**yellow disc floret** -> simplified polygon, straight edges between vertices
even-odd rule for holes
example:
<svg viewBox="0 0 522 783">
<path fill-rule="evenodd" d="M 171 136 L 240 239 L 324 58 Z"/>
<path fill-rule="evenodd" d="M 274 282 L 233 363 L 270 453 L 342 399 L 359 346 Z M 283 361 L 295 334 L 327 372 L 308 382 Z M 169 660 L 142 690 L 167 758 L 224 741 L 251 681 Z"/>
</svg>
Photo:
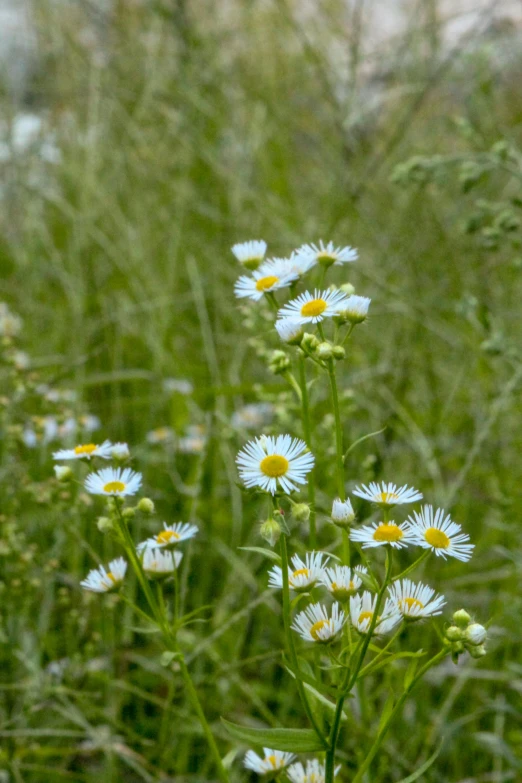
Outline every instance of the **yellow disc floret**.
<svg viewBox="0 0 522 783">
<path fill-rule="evenodd" d="M 268 455 L 260 461 L 260 470 L 267 476 L 271 478 L 278 478 L 285 475 L 289 467 L 289 463 L 287 459 L 280 455 Z"/>
<path fill-rule="evenodd" d="M 323 298 L 319 298 L 308 301 L 301 308 L 301 316 L 306 317 L 313 317 L 321 315 L 325 311 L 327 307 L 327 303 Z"/>
<path fill-rule="evenodd" d="M 78 455 L 90 455 L 99 447 L 95 444 L 87 444 L 76 446 L 74 449 L 74 453 Z"/>
<path fill-rule="evenodd" d="M 373 617 L 373 612 L 371 611 L 363 611 L 359 616 L 358 621 L 359 625 L 361 625 L 366 622 L 364 621 L 369 621 L 370 625 Z"/>
<path fill-rule="evenodd" d="M 424 609 L 424 604 L 419 600 L 413 597 L 407 597 L 399 600 L 399 604 L 404 611 L 410 611 L 414 608 Z"/>
<path fill-rule="evenodd" d="M 381 523 L 376 529 L 373 535 L 373 540 L 380 542 L 394 543 L 400 541 L 404 535 L 402 530 L 398 526 L 393 523 Z"/>
<path fill-rule="evenodd" d="M 124 482 L 118 481 L 112 481 L 104 485 L 103 490 L 106 493 L 120 493 L 124 491 L 126 486 Z"/>
<path fill-rule="evenodd" d="M 279 282 L 279 278 L 276 276 L 266 276 L 261 278 L 256 281 L 256 287 L 257 291 L 261 292 L 266 291 L 270 289 Z"/>
<path fill-rule="evenodd" d="M 435 548 L 440 548 L 447 549 L 451 543 L 449 538 L 444 532 L 439 529 L 434 527 L 429 527 L 424 533 L 424 537 L 428 544 Z"/>
<path fill-rule="evenodd" d="M 310 634 L 314 640 L 318 641 L 322 641 L 321 637 L 319 636 L 319 632 L 325 627 L 329 627 L 329 620 L 319 620 L 311 626 L 310 630 Z"/>
<path fill-rule="evenodd" d="M 376 497 L 375 502 L 385 504 L 390 504 L 395 502 L 400 498 L 397 494 L 393 492 L 381 492 Z"/>
<path fill-rule="evenodd" d="M 159 544 L 167 544 L 170 542 L 174 543 L 180 539 L 180 535 L 176 532 L 171 530 L 162 530 L 156 537 L 156 542 Z M 174 541 L 171 540 L 174 539 Z"/>
</svg>

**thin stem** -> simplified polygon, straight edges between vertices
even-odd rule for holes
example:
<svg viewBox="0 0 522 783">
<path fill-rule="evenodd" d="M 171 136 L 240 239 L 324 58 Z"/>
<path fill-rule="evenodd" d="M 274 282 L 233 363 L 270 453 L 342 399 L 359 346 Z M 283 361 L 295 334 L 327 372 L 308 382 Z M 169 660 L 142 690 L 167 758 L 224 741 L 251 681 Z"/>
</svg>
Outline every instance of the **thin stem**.
<svg viewBox="0 0 522 783">
<path fill-rule="evenodd" d="M 339 402 L 334 360 L 330 359 L 328 363 L 328 373 L 330 382 L 332 402 L 335 422 L 336 447 L 337 461 L 337 488 L 339 497 L 343 502 L 346 498 L 344 476 L 344 468 L 343 431 L 341 422 Z"/>
<path fill-rule="evenodd" d="M 302 414 L 304 438 L 308 447 L 312 452 L 311 431 L 311 425 L 308 390 L 306 380 L 306 373 L 305 358 L 303 353 L 299 350 L 299 374 L 301 397 Z M 308 493 L 310 509 L 310 548 L 315 550 L 316 542 L 316 522 L 315 499 L 315 468 L 313 468 L 308 477 Z"/>
<path fill-rule="evenodd" d="M 343 561 L 345 565 L 350 566 L 350 543 L 349 534 L 347 530 L 343 528 L 342 532 L 343 546 Z"/>
<path fill-rule="evenodd" d="M 409 566 L 400 573 L 392 578 L 392 582 L 402 578 L 406 576 L 414 570 L 419 565 L 430 556 L 431 551 L 430 549 L 426 549 L 414 563 Z"/>
</svg>

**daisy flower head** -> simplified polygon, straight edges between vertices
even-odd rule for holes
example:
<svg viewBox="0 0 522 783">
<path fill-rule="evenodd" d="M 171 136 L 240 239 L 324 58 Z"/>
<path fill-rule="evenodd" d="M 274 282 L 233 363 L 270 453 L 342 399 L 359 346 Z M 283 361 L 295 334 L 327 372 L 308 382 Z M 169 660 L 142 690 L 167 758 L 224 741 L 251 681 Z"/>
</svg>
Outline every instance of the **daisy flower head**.
<svg viewBox="0 0 522 783">
<path fill-rule="evenodd" d="M 301 258 L 307 263 L 314 265 L 318 264 L 327 268 L 333 265 L 339 266 L 346 263 L 355 262 L 358 258 L 358 251 L 350 246 L 340 247 L 335 247 L 334 243 L 330 241 L 325 245 L 321 239 L 318 244 L 303 244 L 296 252 L 297 259 Z"/>
<path fill-rule="evenodd" d="M 297 592 L 306 592 L 312 589 L 321 576 L 324 568 L 324 563 L 328 561 L 328 556 L 323 563 L 324 552 L 311 552 L 306 553 L 304 563 L 298 555 L 294 555 L 291 560 L 293 568 L 288 567 L 288 572 L 289 588 Z M 269 572 L 269 587 L 283 589 L 283 574 L 282 569 L 278 566 L 274 566 Z"/>
<path fill-rule="evenodd" d="M 409 524 L 405 522 L 399 525 L 393 521 L 385 522 L 372 523 L 369 525 L 351 529 L 350 534 L 350 540 L 361 543 L 363 549 L 389 545 L 397 549 L 405 547 L 416 542 L 411 532 Z"/>
<path fill-rule="evenodd" d="M 122 584 L 127 568 L 127 564 L 123 558 L 119 557 L 109 563 L 107 571 L 102 564 L 99 568 L 91 570 L 86 578 L 79 583 L 85 591 L 100 593 L 107 593 L 118 589 Z"/>
<path fill-rule="evenodd" d="M 296 484 L 306 484 L 306 475 L 314 466 L 314 457 L 307 449 L 306 443 L 299 439 L 293 439 L 290 435 L 264 436 L 249 441 L 236 457 L 240 476 L 246 487 L 253 487 L 257 486 L 274 495 L 279 485 L 285 493 L 290 493 L 296 489 Z"/>
<path fill-rule="evenodd" d="M 130 451 L 127 443 L 119 442 L 112 445 L 111 452 L 112 459 L 124 461 L 130 457 Z"/>
<path fill-rule="evenodd" d="M 94 457 L 99 457 L 105 459 L 110 459 L 113 445 L 108 439 L 100 445 L 91 443 L 87 444 L 81 444 L 71 449 L 63 449 L 53 453 L 53 460 L 72 460 L 85 458 L 89 460 Z"/>
<path fill-rule="evenodd" d="M 298 278 L 298 273 L 290 267 L 287 259 L 273 259 L 262 264 L 258 269 L 254 271 L 251 277 L 245 275 L 240 277 L 237 281 L 234 287 L 234 292 L 237 298 L 249 298 L 255 301 L 259 301 L 265 293 L 273 292 L 287 286 Z"/>
<path fill-rule="evenodd" d="M 350 500 L 348 499 L 342 501 L 339 497 L 333 501 L 332 508 L 331 517 L 331 521 L 339 527 L 348 527 L 355 519 L 355 514 Z"/>
<path fill-rule="evenodd" d="M 371 300 L 370 298 L 353 294 L 349 296 L 341 311 L 339 312 L 337 317 L 340 323 L 360 324 L 366 320 Z"/>
<path fill-rule="evenodd" d="M 287 773 L 289 780 L 293 783 L 324 783 L 325 779 L 325 765 L 320 762 L 316 759 L 306 761 L 306 767 L 300 762 L 293 764 L 288 768 Z M 337 766 L 334 771 L 334 775 L 338 774 L 341 766 Z"/>
<path fill-rule="evenodd" d="M 442 614 L 442 608 L 446 603 L 444 596 L 436 594 L 434 589 L 421 583 L 415 583 L 408 579 L 394 581 L 390 589 L 390 598 L 404 619 L 409 620 L 416 620 Z"/>
<path fill-rule="evenodd" d="M 380 482 L 371 482 L 369 486 L 363 485 L 353 490 L 353 494 L 382 507 L 392 507 L 396 505 L 415 502 L 422 499 L 422 493 L 415 489 L 411 488 L 406 485 L 399 487 L 393 483 Z"/>
<path fill-rule="evenodd" d="M 92 494 L 121 497 L 135 494 L 139 491 L 142 481 L 142 475 L 129 468 L 105 468 L 97 472 L 89 474 L 85 481 L 85 489 Z"/>
<path fill-rule="evenodd" d="M 325 587 L 334 599 L 342 603 L 346 602 L 351 596 L 355 594 L 362 584 L 361 574 L 366 574 L 368 570 L 364 567 L 358 566 L 354 569 L 344 565 L 336 565 L 333 567 L 328 567 L 324 568 L 319 579 L 319 583 Z"/>
<path fill-rule="evenodd" d="M 275 327 L 281 340 L 286 343 L 292 345 L 300 344 L 304 332 L 302 324 L 292 318 L 281 318 L 275 321 Z"/>
<path fill-rule="evenodd" d="M 198 532 L 198 527 L 192 524 L 179 522 L 168 526 L 164 521 L 163 525 L 164 529 L 154 536 L 142 542 L 138 546 L 138 551 L 142 551 L 146 549 L 157 549 L 170 550 L 175 549 L 177 545 L 194 537 Z"/>
<path fill-rule="evenodd" d="M 351 622 L 354 627 L 360 634 L 367 634 L 373 619 L 377 598 L 378 597 L 365 590 L 361 595 L 355 595 L 350 598 L 350 614 Z M 382 635 L 387 633 L 397 626 L 403 618 L 392 600 L 388 598 L 385 602 L 382 613 L 377 619 L 375 627 L 373 631 L 374 635 Z"/>
<path fill-rule="evenodd" d="M 173 574 L 178 567 L 183 557 L 183 553 L 178 551 L 164 551 L 160 549 L 145 548 L 143 551 L 142 563 L 143 571 L 149 579 L 161 580 Z"/>
<path fill-rule="evenodd" d="M 444 558 L 453 557 L 464 562 L 470 559 L 474 548 L 470 541 L 469 535 L 461 533 L 462 527 L 453 521 L 443 508 L 435 510 L 432 505 L 425 505 L 419 513 L 413 511 L 413 517 L 409 517 L 407 521 L 414 538 L 414 543 L 426 549 L 431 549 L 436 555 Z"/>
<path fill-rule="evenodd" d="M 266 242 L 262 240 L 253 240 L 236 244 L 230 249 L 236 258 L 246 269 L 253 270 L 257 269 L 265 257 L 267 246 Z"/>
<path fill-rule="evenodd" d="M 306 641 L 311 642 L 327 643 L 331 642 L 342 629 L 348 618 L 337 601 L 331 606 L 331 615 L 329 618 L 327 610 L 322 604 L 311 604 L 303 611 L 296 615 L 291 627 Z"/>
<path fill-rule="evenodd" d="M 318 323 L 324 320 L 324 318 L 336 316 L 340 310 L 343 310 L 347 299 L 346 295 L 340 290 L 322 290 L 315 289 L 314 293 L 307 291 L 300 294 L 297 298 L 290 301 L 279 310 L 278 314 L 278 318 L 289 318 L 301 324 L 312 323 Z"/>
<path fill-rule="evenodd" d="M 293 753 L 276 750 L 264 747 L 264 757 L 262 758 L 252 750 L 247 751 L 244 758 L 244 767 L 255 772 L 260 775 L 281 770 L 288 766 L 296 757 Z"/>
</svg>

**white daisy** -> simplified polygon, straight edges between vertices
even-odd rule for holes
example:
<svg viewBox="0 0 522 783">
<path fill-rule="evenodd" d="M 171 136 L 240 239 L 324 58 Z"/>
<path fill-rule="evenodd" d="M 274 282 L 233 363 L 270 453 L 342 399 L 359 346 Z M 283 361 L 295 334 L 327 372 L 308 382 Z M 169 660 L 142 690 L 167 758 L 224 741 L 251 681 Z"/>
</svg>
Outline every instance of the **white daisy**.
<svg viewBox="0 0 522 783">
<path fill-rule="evenodd" d="M 339 497 L 333 501 L 332 508 L 331 519 L 335 524 L 341 527 L 349 526 L 355 519 L 355 514 L 350 500 L 348 499 L 342 501 Z"/>
<path fill-rule="evenodd" d="M 299 439 L 294 439 L 289 435 L 281 435 L 274 437 L 265 435 L 248 442 L 236 458 L 241 478 L 246 487 L 258 486 L 274 495 L 279 484 L 285 493 L 289 493 L 296 489 L 295 484 L 306 484 L 306 475 L 314 466 L 314 457 L 307 449 L 306 443 Z"/>
<path fill-rule="evenodd" d="M 95 473 L 90 473 L 85 480 L 85 489 L 92 494 L 112 496 L 121 496 L 134 495 L 140 489 L 142 481 L 142 475 L 128 468 L 123 469 L 105 468 Z"/>
<path fill-rule="evenodd" d="M 264 757 L 262 758 L 251 750 L 247 751 L 244 758 L 244 767 L 253 771 L 260 775 L 281 770 L 287 766 L 296 758 L 295 754 L 288 752 L 284 752 L 263 747 Z"/>
<path fill-rule="evenodd" d="M 249 403 L 233 413 L 231 420 L 232 426 L 237 429 L 258 429 L 272 419 L 274 412 L 274 407 L 269 403 Z"/>
<path fill-rule="evenodd" d="M 347 616 L 340 607 L 339 603 L 335 602 L 331 608 L 331 617 L 328 617 L 327 609 L 322 604 L 311 604 L 303 611 L 296 615 L 292 624 L 292 628 L 306 641 L 324 643 L 328 643 L 341 631 L 347 620 Z"/>
<path fill-rule="evenodd" d="M 304 563 L 298 555 L 294 555 L 291 560 L 293 568 L 288 568 L 289 587 L 296 592 L 302 592 L 309 591 L 321 577 L 324 565 L 328 558 L 323 562 L 325 556 L 323 552 L 312 552 L 306 553 Z M 269 587 L 282 589 L 283 585 L 283 574 L 282 569 L 278 566 L 274 566 L 269 573 Z"/>
<path fill-rule="evenodd" d="M 434 589 L 421 583 L 415 583 L 408 579 L 395 581 L 390 588 L 390 597 L 399 612 L 405 619 L 414 620 L 442 614 L 442 608 L 446 603 L 444 596 L 436 594 Z"/>
<path fill-rule="evenodd" d="M 314 293 L 307 291 L 300 294 L 297 298 L 290 301 L 279 310 L 278 314 L 278 318 L 289 318 L 302 324 L 309 323 L 319 323 L 327 317 L 332 317 L 338 314 L 339 310 L 343 309 L 347 299 L 346 295 L 342 292 L 338 290 L 326 290 L 322 291 L 315 289 Z"/>
<path fill-rule="evenodd" d="M 316 759 L 306 761 L 306 769 L 300 761 L 290 766 L 287 771 L 288 778 L 293 783 L 324 783 L 325 779 L 325 765 L 320 762 Z M 340 765 L 334 769 L 334 775 L 338 774 L 340 770 Z"/>
<path fill-rule="evenodd" d="M 338 319 L 344 323 L 348 322 L 352 324 L 358 324 L 366 320 L 371 299 L 366 297 L 356 295 L 352 295 L 348 297 L 342 309 L 338 314 Z"/>
<path fill-rule="evenodd" d="M 251 277 L 247 276 L 241 276 L 237 281 L 234 287 L 234 293 L 237 298 L 244 298 L 248 297 L 254 301 L 259 301 L 265 293 L 273 292 L 287 286 L 298 278 L 298 273 L 290 268 L 287 259 L 273 259 L 262 264 L 258 269 L 254 271 Z"/>
<path fill-rule="evenodd" d="M 151 431 L 147 435 L 147 441 L 151 444 L 156 444 L 163 443 L 174 440 L 174 432 L 172 428 L 166 426 L 157 428 Z"/>
<path fill-rule="evenodd" d="M 88 575 L 80 584 L 85 590 L 98 593 L 110 592 L 119 588 L 123 581 L 127 568 L 127 564 L 123 558 L 119 557 L 109 563 L 108 570 L 102 565 L 97 569 L 91 570 Z"/>
<path fill-rule="evenodd" d="M 286 343 L 291 344 L 300 344 L 304 331 L 301 323 L 291 318 L 283 318 L 277 320 L 275 323 L 275 327 L 281 340 Z"/>
<path fill-rule="evenodd" d="M 350 540 L 357 542 L 362 544 L 363 549 L 373 547 L 389 545 L 395 548 L 401 548 L 405 547 L 409 544 L 416 543 L 407 521 L 399 525 L 392 521 L 384 522 L 372 523 L 369 525 L 351 529 L 350 534 Z"/>
<path fill-rule="evenodd" d="M 89 459 L 93 457 L 99 457 L 105 459 L 109 459 L 111 456 L 111 452 L 113 445 L 108 439 L 100 445 L 94 444 L 93 443 L 78 445 L 72 449 L 64 449 L 53 453 L 53 459 L 58 460 L 80 459 L 84 458 Z"/>
<path fill-rule="evenodd" d="M 178 567 L 183 557 L 183 553 L 178 551 L 172 552 L 159 549 L 145 548 L 143 552 L 142 567 L 147 577 L 151 579 L 162 579 L 172 574 Z"/>
<path fill-rule="evenodd" d="M 408 517 L 411 532 L 414 537 L 414 543 L 426 549 L 432 549 L 437 556 L 441 556 L 445 559 L 448 555 L 462 561 L 468 561 L 471 557 L 474 545 L 468 543 L 470 539 L 468 534 L 461 533 L 462 527 L 454 522 L 444 509 L 439 509 L 435 511 L 431 505 L 425 505 L 419 513 L 413 511 L 413 517 Z"/>
<path fill-rule="evenodd" d="M 148 539 L 142 542 L 138 545 L 138 551 L 142 551 L 146 549 L 164 549 L 168 550 L 173 549 L 179 544 L 194 537 L 198 532 L 198 526 L 180 522 L 168 526 L 164 521 L 164 529 L 155 536 Z"/>
<path fill-rule="evenodd" d="M 358 251 L 350 246 L 340 247 L 336 248 L 331 240 L 325 245 L 321 239 L 318 245 L 314 244 L 304 244 L 295 252 L 296 256 L 313 265 L 318 264 L 328 267 L 333 264 L 338 266 L 351 262 L 355 262 L 358 258 Z"/>
<path fill-rule="evenodd" d="M 368 570 L 364 567 L 358 566 L 353 569 L 344 565 L 336 565 L 333 567 L 326 567 L 322 572 L 319 579 L 319 583 L 325 587 L 334 599 L 342 603 L 347 601 L 362 585 L 361 574 L 366 574 Z"/>
<path fill-rule="evenodd" d="M 111 451 L 111 455 L 114 459 L 119 460 L 124 460 L 130 458 L 130 451 L 127 443 L 119 442 L 112 446 Z"/>
<path fill-rule="evenodd" d="M 370 627 L 373 617 L 377 598 L 378 597 L 365 590 L 362 595 L 355 595 L 350 598 L 350 616 L 352 624 L 356 630 L 363 634 L 367 633 Z M 376 635 L 382 635 L 387 633 L 397 626 L 401 622 L 402 618 L 396 606 L 392 600 L 388 598 L 386 600 L 373 632 Z"/>
<path fill-rule="evenodd" d="M 353 490 L 353 494 L 381 506 L 391 507 L 396 505 L 415 502 L 423 498 L 422 493 L 406 485 L 399 487 L 392 483 L 380 482 L 382 483 L 371 482 L 369 486 L 363 485 Z"/>
<path fill-rule="evenodd" d="M 250 270 L 255 270 L 263 260 L 266 252 L 267 246 L 266 242 L 262 240 L 252 240 L 242 243 L 237 243 L 231 248 L 232 252 L 238 261 L 246 268 Z"/>
</svg>

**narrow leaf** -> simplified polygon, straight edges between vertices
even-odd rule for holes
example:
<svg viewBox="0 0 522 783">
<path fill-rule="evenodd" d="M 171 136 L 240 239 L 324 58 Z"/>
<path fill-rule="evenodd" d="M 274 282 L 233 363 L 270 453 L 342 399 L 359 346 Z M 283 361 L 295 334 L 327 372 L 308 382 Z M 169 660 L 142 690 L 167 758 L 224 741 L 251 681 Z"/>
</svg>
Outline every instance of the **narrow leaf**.
<svg viewBox="0 0 522 783">
<path fill-rule="evenodd" d="M 247 744 L 269 747 L 278 750 L 299 753 L 320 751 L 325 749 L 321 740 L 312 729 L 268 728 L 258 728 L 244 727 L 221 718 L 222 722 L 225 728 L 233 738 Z"/>
<path fill-rule="evenodd" d="M 281 557 L 277 553 L 272 550 L 260 547 L 253 547 L 239 547 L 237 548 L 243 551 L 254 552 L 262 555 L 272 560 L 277 563 L 281 564 Z"/>
<path fill-rule="evenodd" d="M 441 751 L 442 747 L 442 740 L 441 742 L 435 751 L 423 765 L 406 778 L 401 779 L 398 783 L 413 783 L 419 779 L 433 764 L 437 758 Z"/>
<path fill-rule="evenodd" d="M 394 695 L 392 691 L 387 699 L 382 712 L 379 723 L 378 730 L 378 734 L 385 725 L 393 710 L 394 706 Z"/>
</svg>

